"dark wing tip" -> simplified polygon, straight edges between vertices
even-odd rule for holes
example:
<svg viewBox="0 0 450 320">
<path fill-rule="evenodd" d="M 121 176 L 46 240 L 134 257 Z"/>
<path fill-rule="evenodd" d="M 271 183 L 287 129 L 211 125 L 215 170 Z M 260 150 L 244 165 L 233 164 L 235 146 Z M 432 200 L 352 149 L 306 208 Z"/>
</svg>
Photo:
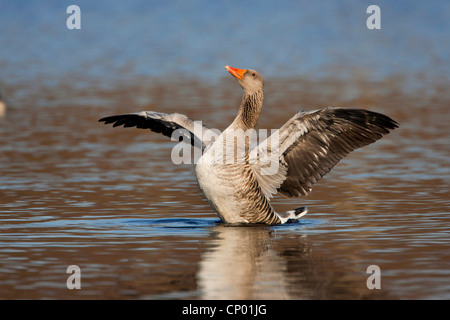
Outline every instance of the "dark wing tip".
<svg viewBox="0 0 450 320">
<path fill-rule="evenodd" d="M 98 120 L 98 122 L 104 122 L 104 124 L 109 124 L 117 121 L 123 118 L 123 116 L 121 116 L 115 115 L 117 116 L 112 116 L 104 117 Z"/>
<path fill-rule="evenodd" d="M 387 116 L 383 114 L 367 110 L 361 109 L 332 108 L 332 117 L 336 117 L 342 119 L 348 120 L 352 123 L 364 128 L 371 129 L 376 131 L 380 130 L 384 133 L 388 133 L 389 131 L 399 127 L 399 123 Z"/>
<path fill-rule="evenodd" d="M 398 128 L 400 126 L 398 122 L 394 120 L 393 119 L 386 116 L 385 115 L 386 119 L 387 117 L 388 123 L 386 126 L 389 128 L 387 129 L 394 130 L 396 128 Z"/>
<path fill-rule="evenodd" d="M 98 120 L 100 122 L 104 122 L 104 124 L 109 124 L 113 123 L 113 127 L 123 126 L 126 127 L 138 127 L 138 128 L 142 127 L 142 123 L 145 122 L 145 118 L 140 115 L 134 114 L 123 114 L 121 115 L 116 115 L 112 116 L 104 117 Z M 148 128 L 146 125 L 144 128 Z"/>
</svg>

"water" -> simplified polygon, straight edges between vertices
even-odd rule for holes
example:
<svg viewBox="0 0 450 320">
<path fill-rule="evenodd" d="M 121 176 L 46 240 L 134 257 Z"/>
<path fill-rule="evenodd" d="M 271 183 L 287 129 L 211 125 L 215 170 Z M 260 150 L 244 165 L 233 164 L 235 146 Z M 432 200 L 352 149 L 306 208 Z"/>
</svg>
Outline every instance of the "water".
<svg viewBox="0 0 450 320">
<path fill-rule="evenodd" d="M 318 5 L 290 4 L 287 8 L 263 4 L 248 18 L 255 28 L 242 28 L 251 6 L 199 4 L 182 8 L 177 3 L 152 7 L 146 2 L 133 2 L 129 6 L 113 0 L 108 8 L 80 1 L 83 14 L 82 30 L 77 34 L 65 29 L 65 3 L 45 3 L 7 3 L 0 23 L 7 32 L 0 34 L 0 87 L 8 108 L 0 120 L 0 298 L 25 299 L 335 299 L 450 299 L 449 213 L 450 209 L 449 141 L 448 44 L 441 38 L 448 30 L 448 4 L 408 4 L 409 10 L 382 2 L 383 22 L 379 35 L 352 26 L 358 17 L 360 7 L 344 1 L 344 8 L 327 1 Z M 300 109 L 310 110 L 329 105 L 367 108 L 390 115 L 401 127 L 373 145 L 357 151 L 340 163 L 318 184 L 308 198 L 289 199 L 276 196 L 273 203 L 280 211 L 307 205 L 310 212 L 298 223 L 272 227 L 231 227 L 221 223 L 199 191 L 191 165 L 176 166 L 169 161 L 173 144 L 165 137 L 142 130 L 106 127 L 96 121 L 101 117 L 118 113 L 146 110 L 183 113 L 221 130 L 234 118 L 241 91 L 222 66 L 227 65 L 258 68 L 266 78 L 266 98 L 258 128 L 277 128 Z M 78 265 L 81 269 L 81 290 L 67 290 L 67 266 Z M 381 268 L 381 290 L 369 290 L 366 285 L 370 264 Z M 148 27 L 143 38 L 137 33 L 146 23 L 159 27 L 161 32 Z M 263 27 L 262 22 L 273 16 L 274 28 Z M 312 16 L 333 22 L 333 29 Z M 259 51 L 247 56 L 256 43 Z M 214 32 L 197 33 L 209 26 Z M 381 57 L 373 48 L 382 48 Z"/>
</svg>

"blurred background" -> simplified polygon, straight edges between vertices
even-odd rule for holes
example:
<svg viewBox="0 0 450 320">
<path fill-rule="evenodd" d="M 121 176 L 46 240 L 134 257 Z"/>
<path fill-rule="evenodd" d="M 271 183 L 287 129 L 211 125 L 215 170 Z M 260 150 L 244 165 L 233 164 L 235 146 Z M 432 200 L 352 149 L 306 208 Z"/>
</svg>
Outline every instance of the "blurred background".
<svg viewBox="0 0 450 320">
<path fill-rule="evenodd" d="M 184 76 L 213 81 L 225 76 L 221 67 L 227 64 L 258 69 L 268 78 L 293 76 L 315 79 L 358 76 L 377 80 L 400 74 L 414 81 L 442 78 L 448 81 L 449 65 L 448 31 L 449 27 L 449 4 L 445 1 L 376 1 L 381 10 L 381 30 L 370 30 L 366 27 L 367 9 L 374 1 L 319 1 L 313 4 L 306 1 L 189 1 L 130 1 L 126 3 L 119 1 L 9 1 L 3 0 L 1 4 L 2 49 L 0 55 L 2 82 L 11 83 L 38 79 L 50 85 L 69 76 L 77 76 L 105 82 L 132 79 L 137 76 L 151 76 L 173 78 Z M 81 10 L 81 30 L 66 29 L 67 6 L 77 4 Z"/>
<path fill-rule="evenodd" d="M 450 1 L 233 1 L 180 1 L 0 0 L 0 298 L 118 298 L 181 299 L 185 298 L 276 299 L 417 299 L 450 298 L 449 192 L 450 20 Z M 173 144 L 166 137 L 139 130 L 106 127 L 96 121 L 103 116 L 146 110 L 183 113 L 213 128 L 223 129 L 235 118 L 242 91 L 223 66 L 258 69 L 265 78 L 266 97 L 258 128 L 278 128 L 297 111 L 321 108 L 329 105 L 371 109 L 398 120 L 401 127 L 375 144 L 354 153 L 317 184 L 307 199 L 273 199 L 277 210 L 289 210 L 306 204 L 311 209 L 301 223 L 286 227 L 249 229 L 223 227 L 198 189 L 191 166 L 175 166 L 169 161 Z M 73 264 L 81 266 L 83 290 L 66 289 L 66 267 Z M 366 267 L 373 264 L 381 266 L 382 290 L 366 289 Z M 74 4 L 81 8 L 81 30 L 70 30 L 66 27 L 67 7 Z M 381 8 L 381 30 L 369 30 L 366 26 L 368 6 L 374 4 Z"/>
</svg>

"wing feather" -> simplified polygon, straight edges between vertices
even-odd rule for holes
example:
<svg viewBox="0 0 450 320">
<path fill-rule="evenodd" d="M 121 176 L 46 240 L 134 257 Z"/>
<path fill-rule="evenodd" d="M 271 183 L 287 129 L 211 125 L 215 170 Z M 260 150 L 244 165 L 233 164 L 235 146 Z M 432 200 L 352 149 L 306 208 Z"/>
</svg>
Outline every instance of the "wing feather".
<svg viewBox="0 0 450 320">
<path fill-rule="evenodd" d="M 383 136 L 398 126 L 397 122 L 382 114 L 361 109 L 348 109 L 329 107 L 325 109 L 309 112 L 299 112 L 282 126 L 277 132 L 278 137 L 277 150 L 270 143 L 271 136 L 251 152 L 254 158 L 257 152 L 267 152 L 272 155 L 277 154 L 282 170 L 278 172 L 274 179 L 263 178 L 257 174 L 257 178 L 264 190 L 271 191 L 265 193 L 270 198 L 274 192 L 274 188 L 282 194 L 288 197 L 306 196 L 310 193 L 312 186 L 331 170 L 337 163 L 353 150 L 375 142 Z M 261 166 L 257 162 L 253 167 L 256 172 Z"/>
<path fill-rule="evenodd" d="M 204 149 L 209 142 L 201 140 L 205 132 L 209 129 L 201 124 L 200 122 L 197 123 L 186 116 L 182 114 L 176 113 L 169 114 L 150 111 L 141 111 L 143 112 L 125 114 L 110 116 L 99 119 L 99 122 L 103 122 L 106 124 L 113 124 L 113 127 L 122 126 L 126 128 L 131 127 L 135 127 L 141 129 L 149 129 L 154 132 L 163 134 L 163 135 L 168 137 L 181 136 L 189 140 L 192 146 Z M 174 135 L 174 131 L 178 130 L 177 135 Z"/>
<path fill-rule="evenodd" d="M 280 143 L 281 147 L 281 158 L 287 165 L 288 169 L 286 177 L 278 191 L 288 197 L 307 196 L 311 190 L 313 185 L 325 175 L 344 157 L 354 150 L 374 142 L 398 126 L 397 122 L 382 114 L 361 109 L 345 109 L 330 107 L 322 110 L 310 112 L 299 112 L 282 127 L 280 136 L 294 135 L 296 139 L 286 139 Z M 296 132 L 293 128 L 302 128 Z"/>
</svg>

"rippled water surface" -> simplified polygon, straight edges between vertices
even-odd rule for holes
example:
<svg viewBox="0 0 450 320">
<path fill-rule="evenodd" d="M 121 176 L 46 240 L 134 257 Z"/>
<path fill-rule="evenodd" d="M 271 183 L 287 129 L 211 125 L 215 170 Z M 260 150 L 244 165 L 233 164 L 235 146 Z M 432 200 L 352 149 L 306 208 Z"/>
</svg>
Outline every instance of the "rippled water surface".
<svg viewBox="0 0 450 320">
<path fill-rule="evenodd" d="M 416 64 L 413 74 L 393 75 L 382 72 L 375 78 L 354 69 L 348 74 L 309 79 L 303 73 L 278 75 L 269 67 L 266 78 L 266 98 L 258 128 L 278 128 L 298 110 L 311 110 L 329 105 L 367 108 L 389 115 L 400 123 L 400 127 L 376 143 L 352 153 L 315 186 L 309 197 L 297 199 L 274 198 L 274 206 L 281 211 L 307 205 L 310 212 L 296 223 L 281 226 L 233 227 L 222 224 L 201 194 L 191 165 L 176 166 L 169 160 L 174 143 L 167 138 L 145 130 L 114 128 L 96 122 L 100 117 L 120 113 L 147 110 L 183 113 L 213 128 L 224 129 L 234 118 L 242 90 L 222 68 L 237 56 L 216 56 L 204 48 L 208 61 L 199 61 L 198 52 L 191 47 L 168 55 L 193 61 L 194 66 L 184 70 L 187 74 L 203 64 L 216 68 L 206 81 L 194 76 L 161 76 L 166 68 L 162 66 L 158 75 L 140 73 L 125 67 L 101 78 L 98 71 L 76 73 L 65 70 L 57 53 L 66 53 L 67 47 L 50 47 L 47 57 L 19 51 L 16 57 L 0 52 L 0 83 L 7 109 L 0 119 L 0 298 L 25 299 L 336 299 L 450 299 L 450 178 L 449 80 L 439 75 L 443 68 L 439 66 L 449 45 L 442 41 L 438 47 L 426 46 L 438 66 Z M 107 51 L 112 40 L 106 36 L 96 47 L 86 39 L 74 39 L 82 44 L 90 43 L 89 57 L 72 59 L 89 68 L 143 61 L 133 59 L 134 49 L 127 53 Z M 68 290 L 66 268 L 75 264 L 81 269 L 81 290 Z M 378 265 L 381 271 L 381 289 L 367 289 L 369 265 Z M 389 32 L 377 43 L 399 60 L 403 58 L 393 47 Z M 273 51 L 263 48 L 264 55 L 255 54 L 257 64 L 269 66 Z M 170 44 L 166 43 L 161 52 L 147 53 L 154 70 Z M 118 35 L 120 39 L 138 28 L 138 17 L 135 25 L 127 19 Z M 53 30 L 33 40 L 52 43 L 51 38 L 69 41 Z M 31 27 L 10 23 L 20 36 L 31 37 Z M 345 27 L 348 20 L 331 10 L 323 12 Z M 0 38 L 18 48 L 18 42 L 10 32 Z M 263 33 L 247 30 L 249 37 L 263 39 Z M 141 17 L 137 6 L 128 8 L 128 14 Z M 258 14 L 269 17 L 272 9 L 263 6 Z M 172 41 L 181 46 L 188 44 L 172 34 Z M 86 16 L 86 22 L 91 16 L 103 17 L 99 9 Z M 46 15 L 32 6 L 28 14 Z M 350 44 L 341 54 L 359 50 Z M 214 22 L 200 21 L 194 30 Z M 48 27 L 44 21 L 37 18 L 37 26 Z M 277 54 L 276 65 L 283 66 L 283 60 Z M 53 56 L 56 70 L 48 70 Z M 188 23 L 186 31 L 188 38 L 193 27 Z M 117 11 L 109 16 L 120 21 Z M 434 25 L 424 31 L 433 34 Z M 420 53 L 412 51 L 405 59 Z M 284 70 L 290 70 L 288 57 Z M 206 8 L 219 13 L 221 8 Z M 319 59 L 318 64 L 330 71 Z M 83 26 L 89 36 L 89 25 Z M 101 58 L 106 50 L 104 66 Z M 227 33 L 218 27 L 218 34 Z"/>
</svg>

